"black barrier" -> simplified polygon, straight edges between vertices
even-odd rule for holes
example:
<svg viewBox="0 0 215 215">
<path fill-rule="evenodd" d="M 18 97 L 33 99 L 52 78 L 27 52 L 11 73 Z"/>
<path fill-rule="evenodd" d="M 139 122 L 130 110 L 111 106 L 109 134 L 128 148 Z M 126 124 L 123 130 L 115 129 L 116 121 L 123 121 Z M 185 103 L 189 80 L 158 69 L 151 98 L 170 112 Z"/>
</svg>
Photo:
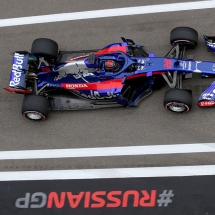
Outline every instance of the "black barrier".
<svg viewBox="0 0 215 215">
<path fill-rule="evenodd" d="M 64 180 L 30 181 L 14 181 L 0 182 L 0 215 L 73 215 L 110 215 L 172 215 L 215 215 L 215 176 L 193 176 L 191 177 L 173 177 L 151 178 L 132 178 L 114 179 Z"/>
</svg>

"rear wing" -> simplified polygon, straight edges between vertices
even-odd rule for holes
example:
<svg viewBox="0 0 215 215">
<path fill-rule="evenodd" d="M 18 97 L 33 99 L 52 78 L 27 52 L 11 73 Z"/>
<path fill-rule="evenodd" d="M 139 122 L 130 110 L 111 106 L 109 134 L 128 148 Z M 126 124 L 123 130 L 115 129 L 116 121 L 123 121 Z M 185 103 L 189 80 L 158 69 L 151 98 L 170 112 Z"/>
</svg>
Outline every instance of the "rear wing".
<svg viewBox="0 0 215 215">
<path fill-rule="evenodd" d="M 28 58 L 29 54 L 28 53 L 22 54 L 14 52 L 13 62 L 12 69 L 10 77 L 9 87 L 24 87 L 25 83 L 26 69 L 27 71 L 28 62 Z"/>
<path fill-rule="evenodd" d="M 20 94 L 23 89 L 25 90 L 25 79 L 28 68 L 28 64 L 29 54 L 28 52 L 15 52 L 13 57 L 12 68 L 10 76 L 9 88 L 3 88 L 6 90 L 10 92 L 20 92 Z"/>
</svg>

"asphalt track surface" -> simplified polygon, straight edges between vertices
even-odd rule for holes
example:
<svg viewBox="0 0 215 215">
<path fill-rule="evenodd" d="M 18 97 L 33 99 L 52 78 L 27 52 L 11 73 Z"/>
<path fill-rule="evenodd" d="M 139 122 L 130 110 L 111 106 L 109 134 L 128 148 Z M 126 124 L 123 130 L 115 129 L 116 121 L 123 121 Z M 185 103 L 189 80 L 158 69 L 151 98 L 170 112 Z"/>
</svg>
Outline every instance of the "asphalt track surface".
<svg viewBox="0 0 215 215">
<path fill-rule="evenodd" d="M 27 120 L 20 115 L 23 95 L 11 94 L 3 90 L 0 91 L 0 151 L 23 150 L 77 148 L 146 145 L 155 145 L 197 143 L 207 143 L 214 142 L 214 120 L 215 108 L 200 109 L 196 104 L 200 94 L 214 79 L 201 79 L 199 75 L 194 75 L 194 79 L 184 82 L 184 88 L 193 89 L 193 107 L 190 113 L 184 114 L 175 114 L 165 110 L 163 106 L 163 95 L 169 89 L 167 86 L 155 92 L 141 103 L 138 108 L 112 108 L 96 110 L 50 112 L 48 120 L 38 123 Z M 0 43 L 1 51 L 0 55 L 1 75 L 0 84 L 2 88 L 8 86 L 12 57 L 11 53 L 17 50 L 25 50 L 30 51 L 32 41 L 37 38 L 44 37 L 57 41 L 61 50 L 95 49 L 104 47 L 108 44 L 121 41 L 120 36 L 131 38 L 138 44 L 144 45 L 147 51 L 155 52 L 157 56 L 163 56 L 170 50 L 169 37 L 170 31 L 176 26 L 187 26 L 195 28 L 199 33 L 199 43 L 197 49 L 186 54 L 194 54 L 194 59 L 213 61 L 215 57 L 213 53 L 207 53 L 202 34 L 215 34 L 214 21 L 214 8 L 204 10 L 197 10 L 162 13 L 95 19 L 71 21 L 0 28 Z M 206 165 L 215 164 L 214 153 L 194 153 L 190 154 L 148 155 L 134 156 L 83 158 L 72 158 L 52 159 L 12 160 L 0 161 L 0 171 L 70 169 L 140 167 L 198 165 Z M 53 14 L 54 13 L 75 12 L 91 10 L 169 3 L 176 3 L 176 0 L 148 1 L 133 1 L 127 0 L 119 1 L 81 0 L 43 1 L 24 0 L 16 1 L 9 0 L 1 3 L 0 12 L 0 19 L 18 17 Z"/>
</svg>

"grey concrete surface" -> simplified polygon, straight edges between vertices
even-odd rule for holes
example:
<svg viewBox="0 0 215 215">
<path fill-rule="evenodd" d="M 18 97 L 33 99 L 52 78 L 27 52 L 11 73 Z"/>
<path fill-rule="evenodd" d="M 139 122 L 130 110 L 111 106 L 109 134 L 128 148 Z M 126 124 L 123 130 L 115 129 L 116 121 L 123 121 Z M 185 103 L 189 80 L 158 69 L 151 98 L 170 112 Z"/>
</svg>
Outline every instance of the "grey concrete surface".
<svg viewBox="0 0 215 215">
<path fill-rule="evenodd" d="M 215 157 L 213 153 L 195 153 L 191 154 L 157 155 L 135 156 L 96 157 L 94 158 L 78 158 L 56 159 L 48 159 L 16 160 L 9 160 L 0 162 L 0 171 L 22 171 L 55 170 L 82 169 L 86 169 L 117 168 L 122 168 L 145 167 L 153 167 L 174 166 L 211 165 L 215 165 Z"/>
<path fill-rule="evenodd" d="M 145 1 L 139 0 L 107 0 L 109 1 L 103 0 L 59 0 L 45 0 L 47 1 L 39 0 L 36 1 L 32 0 L 20 0 L 16 1 L 12 0 L 8 0 L 1 3 L 0 14 L 0 19 L 13 18 L 31 16 L 44 15 L 60 13 L 64 13 L 77 12 L 95 10 L 107 9 L 127 7 L 141 6 L 163 4 L 176 3 L 180 2 L 177 0 L 143 0 Z M 183 0 L 182 2 L 194 2 L 198 0 Z"/>
<path fill-rule="evenodd" d="M 175 114 L 165 110 L 163 106 L 163 95 L 168 88 L 167 86 L 155 92 L 140 104 L 138 108 L 113 108 L 96 110 L 55 112 L 50 112 L 48 120 L 40 123 L 29 121 L 21 116 L 22 95 L 10 94 L 4 90 L 0 90 L 0 150 L 14 150 L 91 147 L 112 146 L 145 145 L 189 143 L 214 142 L 214 124 L 215 108 L 200 109 L 196 104 L 200 94 L 214 79 L 202 79 L 196 74 L 193 79 L 184 82 L 184 88 L 192 88 L 194 97 L 193 108 L 189 114 Z M 0 28 L 0 63 L 1 67 L 0 74 L 0 84 L 2 88 L 8 86 L 12 57 L 11 53 L 16 50 L 25 50 L 30 51 L 32 41 L 36 38 L 45 37 L 53 39 L 57 41 L 61 50 L 71 50 L 101 48 L 111 43 L 120 41 L 121 36 L 133 38 L 136 43 L 144 45 L 148 51 L 153 51 L 159 56 L 165 55 L 171 47 L 169 43 L 169 34 L 172 28 L 179 26 L 189 26 L 195 28 L 199 33 L 199 44 L 196 50 L 191 51 L 187 54 L 194 53 L 195 60 L 215 60 L 214 53 L 206 53 L 206 48 L 201 35 L 215 33 L 214 20 L 209 18 L 214 16 L 214 9 L 169 13 L 165 13 L 97 19 L 61 22 L 57 23 Z M 160 156 L 144 157 L 143 160 L 147 159 L 147 166 L 172 164 L 177 165 L 214 164 L 213 154 L 207 154 L 185 155 L 186 159 L 182 156 L 168 155 L 162 160 Z M 1 8 L 0 17 L 5 18 L 31 15 L 48 14 L 45 9 L 32 10 L 41 6 L 41 1 L 33 1 L 27 7 L 32 7 L 31 14 L 18 7 L 18 3 L 14 3 L 18 10 L 10 9 L 10 13 L 5 13 L 11 1 L 6 1 Z M 99 166 L 103 168 L 110 167 L 137 166 L 141 165 L 141 159 L 132 157 L 124 158 L 106 158 Z M 0 161 L 1 170 L 14 170 L 37 169 L 37 163 L 42 170 L 41 161 L 36 160 L 32 168 L 27 166 L 30 161 Z M 56 163 L 60 162 L 59 167 L 63 169 L 69 167 L 68 163 L 76 163 L 71 168 L 85 168 L 87 159 L 65 159 L 65 161 L 57 160 L 50 160 L 44 161 L 49 169 L 56 167 Z M 63 1 L 54 1 L 47 11 L 53 13 L 71 12 L 71 8 L 67 8 L 64 3 L 70 2 L 65 0 Z M 114 8 L 110 1 L 105 1 L 106 3 L 99 6 L 95 2 L 88 5 L 86 10 L 97 9 Z M 125 0 L 123 5 L 114 1 L 118 7 L 145 5 L 140 1 L 133 1 Z M 73 1 L 77 3 L 73 11 L 83 11 L 84 1 Z M 88 159 L 88 168 L 95 168 L 95 159 Z M 158 1 L 162 3 L 175 2 L 177 1 Z M 145 4 L 152 3 L 147 0 Z M 152 4 L 159 3 L 155 0 Z M 58 4 L 55 8 L 54 3 Z"/>
</svg>

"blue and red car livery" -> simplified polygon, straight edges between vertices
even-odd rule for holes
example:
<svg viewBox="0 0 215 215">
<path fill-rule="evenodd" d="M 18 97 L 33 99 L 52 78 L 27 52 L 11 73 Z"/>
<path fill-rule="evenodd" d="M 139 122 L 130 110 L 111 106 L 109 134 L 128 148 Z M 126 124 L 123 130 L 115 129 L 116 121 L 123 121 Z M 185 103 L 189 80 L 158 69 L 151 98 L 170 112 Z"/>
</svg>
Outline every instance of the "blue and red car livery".
<svg viewBox="0 0 215 215">
<path fill-rule="evenodd" d="M 48 110 L 66 110 L 89 109 L 107 107 L 128 106 L 130 107 L 137 106 L 140 101 L 152 93 L 153 89 L 158 89 L 167 83 L 172 88 L 180 92 L 183 78 L 190 78 L 193 73 L 200 73 L 204 75 L 215 75 L 215 62 L 197 61 L 190 59 L 184 59 L 184 52 L 193 44 L 192 37 L 190 41 L 183 37 L 172 42 L 173 46 L 169 53 L 164 57 L 156 57 L 154 53 L 147 53 L 143 46 L 137 45 L 130 39 L 122 38 L 123 42 L 111 44 L 100 50 L 72 51 L 71 52 L 61 51 L 57 54 L 57 59 L 54 59 L 54 54 L 47 53 L 46 50 L 34 53 L 22 52 L 15 52 L 14 55 L 12 68 L 9 85 L 5 90 L 12 92 L 21 93 L 25 94 L 28 100 L 34 96 L 34 100 L 40 97 L 44 97 L 49 102 Z M 213 106 L 215 103 L 215 82 L 200 96 L 198 106 Z M 172 99 L 168 104 L 173 105 L 166 108 L 176 112 L 187 112 L 183 108 L 187 106 L 186 101 L 179 101 L 178 98 L 174 100 L 171 95 L 167 100 Z M 38 118 L 33 114 L 39 113 L 39 111 L 31 107 L 23 112 L 24 115 L 31 119 L 41 120 L 47 118 L 41 112 Z M 211 50 L 215 52 L 214 38 L 210 37 L 204 36 L 206 44 Z M 117 65 L 113 71 L 109 69 L 105 66 L 110 66 Z M 31 112 L 33 117 L 24 114 Z M 40 39 L 41 43 L 48 39 Z M 50 39 L 49 43 L 54 44 Z M 53 50 L 54 46 L 50 48 Z"/>
</svg>

